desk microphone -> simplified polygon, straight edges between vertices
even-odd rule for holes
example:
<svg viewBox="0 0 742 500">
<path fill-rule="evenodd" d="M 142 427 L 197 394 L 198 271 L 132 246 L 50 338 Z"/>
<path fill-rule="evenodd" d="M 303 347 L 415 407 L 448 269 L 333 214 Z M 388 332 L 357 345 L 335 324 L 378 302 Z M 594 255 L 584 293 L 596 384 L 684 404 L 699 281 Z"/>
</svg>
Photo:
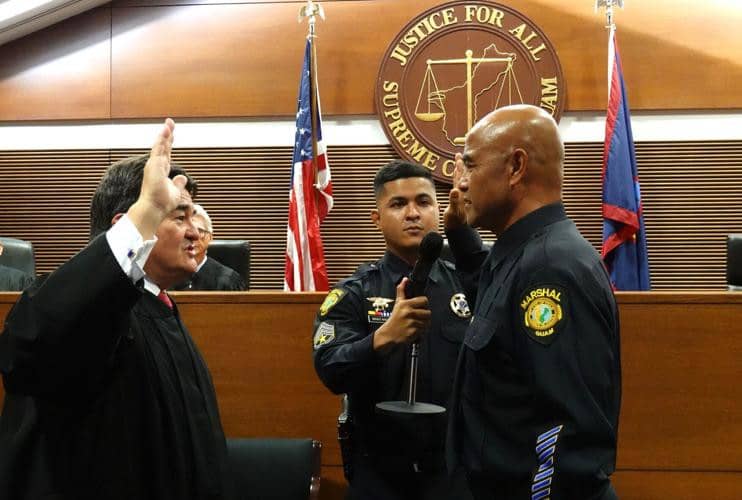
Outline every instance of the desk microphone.
<svg viewBox="0 0 742 500">
<path fill-rule="evenodd" d="M 410 356 L 410 367 L 408 393 L 407 401 L 388 401 L 377 403 L 376 407 L 378 412 L 395 415 L 403 414 L 422 415 L 435 415 L 445 413 L 445 408 L 433 404 L 416 402 L 417 377 L 419 349 L 418 342 L 416 341 L 412 344 Z M 410 275 L 405 291 L 406 299 L 423 295 L 432 267 L 441 254 L 444 239 L 436 232 L 429 232 L 422 240 L 418 250 L 419 256 Z"/>
</svg>

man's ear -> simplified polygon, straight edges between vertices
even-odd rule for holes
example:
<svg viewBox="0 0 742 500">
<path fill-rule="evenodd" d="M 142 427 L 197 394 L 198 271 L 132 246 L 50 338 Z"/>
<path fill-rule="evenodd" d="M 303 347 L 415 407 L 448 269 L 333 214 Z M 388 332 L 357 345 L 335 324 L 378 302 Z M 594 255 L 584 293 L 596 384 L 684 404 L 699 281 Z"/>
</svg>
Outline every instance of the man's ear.
<svg viewBox="0 0 742 500">
<path fill-rule="evenodd" d="M 509 164 L 510 168 L 510 179 L 509 183 L 511 187 L 521 183 L 524 179 L 527 172 L 528 164 L 528 154 L 523 148 L 516 148 L 511 155 Z"/>
<path fill-rule="evenodd" d="M 372 209 L 370 215 L 370 217 L 376 228 L 380 230 L 380 222 L 379 224 L 380 217 L 379 210 L 377 209 Z"/>
<path fill-rule="evenodd" d="M 111 221 L 111 226 L 115 225 L 120 219 L 124 214 L 125 213 L 118 213 L 114 215 Z"/>
</svg>

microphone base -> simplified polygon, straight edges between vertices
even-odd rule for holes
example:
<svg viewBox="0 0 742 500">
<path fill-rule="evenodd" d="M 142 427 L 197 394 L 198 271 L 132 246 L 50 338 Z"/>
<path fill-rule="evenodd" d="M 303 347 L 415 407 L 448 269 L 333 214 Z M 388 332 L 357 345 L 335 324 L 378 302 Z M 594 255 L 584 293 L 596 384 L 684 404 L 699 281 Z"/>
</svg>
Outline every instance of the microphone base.
<svg viewBox="0 0 742 500">
<path fill-rule="evenodd" d="M 378 413 L 389 415 L 398 415 L 402 414 L 411 415 L 437 415 L 445 413 L 446 409 L 441 406 L 427 403 L 415 402 L 411 404 L 406 401 L 387 401 L 376 403 L 376 412 Z"/>
</svg>

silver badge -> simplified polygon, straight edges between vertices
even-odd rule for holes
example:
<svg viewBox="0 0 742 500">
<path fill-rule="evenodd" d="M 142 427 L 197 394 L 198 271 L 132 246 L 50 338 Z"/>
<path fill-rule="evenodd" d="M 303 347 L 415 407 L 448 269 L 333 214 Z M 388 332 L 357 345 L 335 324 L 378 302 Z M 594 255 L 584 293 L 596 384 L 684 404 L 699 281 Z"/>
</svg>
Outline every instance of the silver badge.
<svg viewBox="0 0 742 500">
<path fill-rule="evenodd" d="M 471 312 L 466 297 L 463 293 L 458 293 L 453 295 L 450 301 L 450 305 L 451 309 L 458 317 L 463 318 L 471 318 Z"/>
</svg>

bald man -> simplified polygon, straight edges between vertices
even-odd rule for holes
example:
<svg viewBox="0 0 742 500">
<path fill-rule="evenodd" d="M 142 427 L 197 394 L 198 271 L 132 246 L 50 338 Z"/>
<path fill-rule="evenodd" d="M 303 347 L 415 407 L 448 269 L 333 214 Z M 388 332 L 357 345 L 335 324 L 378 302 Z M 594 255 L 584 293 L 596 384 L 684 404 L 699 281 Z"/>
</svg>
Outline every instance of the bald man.
<svg viewBox="0 0 742 500">
<path fill-rule="evenodd" d="M 479 275 L 478 284 L 465 294 L 475 298 L 475 309 L 458 362 L 447 444 L 449 466 L 464 465 L 473 495 L 478 499 L 526 499 L 577 500 L 617 498 L 608 478 L 615 466 L 621 387 L 618 311 L 607 273 L 597 252 L 580 234 L 573 222 L 567 217 L 561 201 L 564 149 L 555 121 L 541 109 L 531 106 L 514 106 L 497 109 L 478 122 L 467 135 L 463 156 L 458 156 L 454 185 L 443 221 L 459 270 Z M 479 249 L 457 246 L 458 234 L 470 226 L 488 229 L 497 235 L 496 244 L 484 259 Z"/>
</svg>

